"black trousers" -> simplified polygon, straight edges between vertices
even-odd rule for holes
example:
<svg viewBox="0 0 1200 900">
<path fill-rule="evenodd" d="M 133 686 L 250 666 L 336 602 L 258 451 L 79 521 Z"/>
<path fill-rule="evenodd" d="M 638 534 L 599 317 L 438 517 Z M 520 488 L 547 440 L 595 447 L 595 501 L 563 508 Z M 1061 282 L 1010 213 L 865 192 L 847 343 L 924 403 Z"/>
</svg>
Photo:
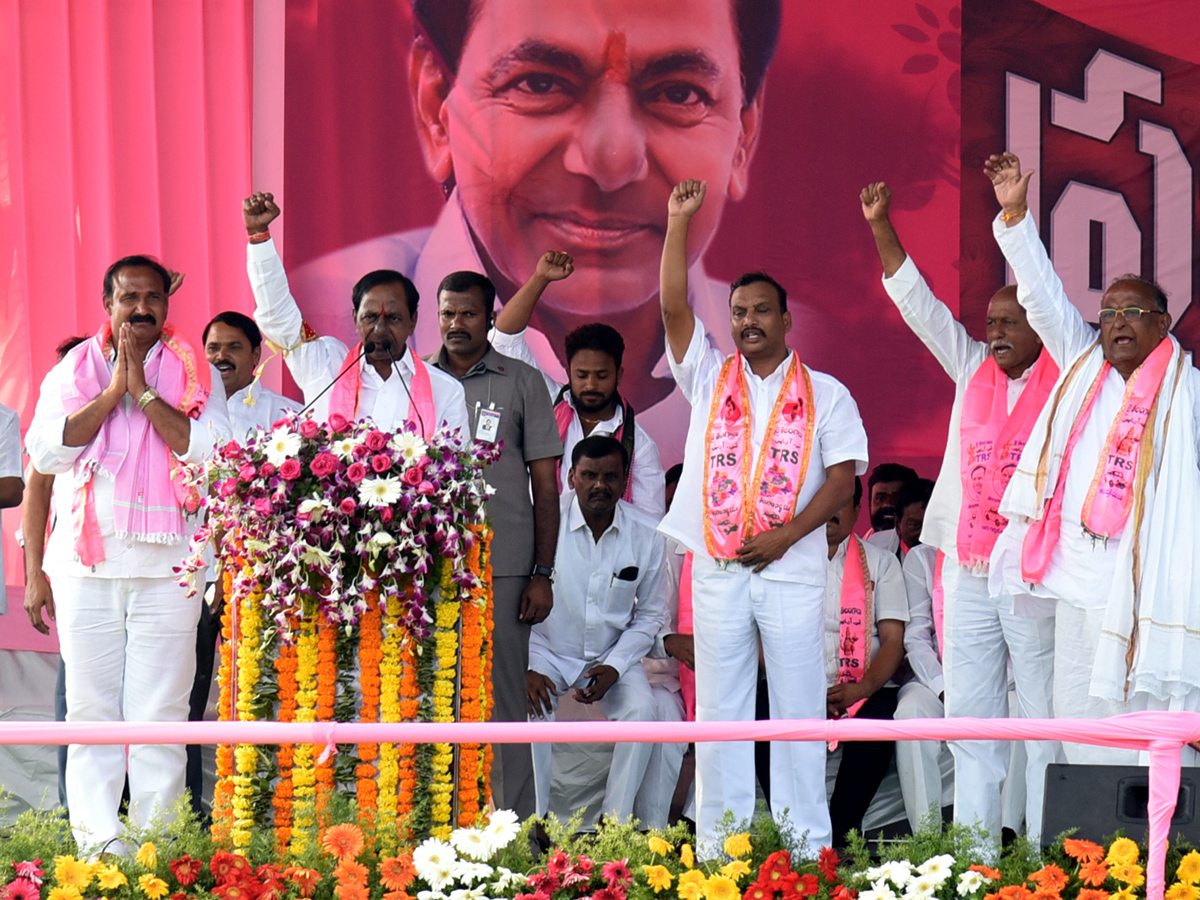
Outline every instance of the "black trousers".
<svg viewBox="0 0 1200 900">
<path fill-rule="evenodd" d="M 878 788 L 886 774 L 895 750 L 895 742 L 860 741 L 842 743 L 842 755 L 833 793 L 830 799 L 830 813 L 834 846 L 840 848 L 845 846 L 847 832 L 853 828 L 861 831 L 863 818 Z M 855 718 L 892 720 L 898 702 L 898 687 L 885 687 L 880 689 L 863 704 Z"/>
</svg>

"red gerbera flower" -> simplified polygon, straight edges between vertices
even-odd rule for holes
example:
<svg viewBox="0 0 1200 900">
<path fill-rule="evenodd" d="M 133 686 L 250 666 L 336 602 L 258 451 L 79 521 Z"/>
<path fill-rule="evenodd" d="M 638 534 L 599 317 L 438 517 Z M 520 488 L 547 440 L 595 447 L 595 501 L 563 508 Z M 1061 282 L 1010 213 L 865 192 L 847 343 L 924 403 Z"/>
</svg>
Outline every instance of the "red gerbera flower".
<svg viewBox="0 0 1200 900">
<path fill-rule="evenodd" d="M 248 882 L 238 881 L 233 881 L 218 885 L 212 889 L 212 894 L 224 900 L 255 900 L 257 893 L 257 885 Z"/>
<path fill-rule="evenodd" d="M 602 868 L 602 875 L 609 884 L 610 887 L 615 884 L 626 885 L 630 884 L 632 880 L 632 876 L 628 867 L 628 858 L 606 862 Z"/>
<path fill-rule="evenodd" d="M 840 861 L 838 854 L 832 847 L 822 847 L 819 854 L 818 867 L 820 874 L 829 882 L 838 882 L 837 867 Z"/>
<path fill-rule="evenodd" d="M 776 892 L 772 885 L 771 885 L 762 878 L 746 888 L 743 896 L 743 900 L 771 900 L 774 896 Z"/>
<path fill-rule="evenodd" d="M 31 880 L 24 878 L 16 878 L 7 885 L 2 896 L 9 900 L 40 900 L 40 894 L 38 886 Z"/>
<path fill-rule="evenodd" d="M 322 877 L 316 870 L 298 867 L 290 867 L 283 873 L 299 890 L 301 897 L 311 897 Z"/>
<path fill-rule="evenodd" d="M 41 886 L 44 873 L 40 867 L 43 859 L 39 858 L 31 861 L 14 862 L 13 867 L 17 878 L 27 879 L 37 885 Z"/>
<path fill-rule="evenodd" d="M 858 892 L 843 885 L 836 888 L 831 895 L 831 900 L 857 900 Z"/>
<path fill-rule="evenodd" d="M 570 856 L 564 851 L 560 849 L 554 852 L 547 860 L 546 871 L 549 875 L 559 878 L 571 868 Z"/>
<path fill-rule="evenodd" d="M 181 887 L 186 887 L 196 882 L 204 864 L 201 860 L 191 858 L 188 854 L 169 862 L 169 868 Z"/>
</svg>

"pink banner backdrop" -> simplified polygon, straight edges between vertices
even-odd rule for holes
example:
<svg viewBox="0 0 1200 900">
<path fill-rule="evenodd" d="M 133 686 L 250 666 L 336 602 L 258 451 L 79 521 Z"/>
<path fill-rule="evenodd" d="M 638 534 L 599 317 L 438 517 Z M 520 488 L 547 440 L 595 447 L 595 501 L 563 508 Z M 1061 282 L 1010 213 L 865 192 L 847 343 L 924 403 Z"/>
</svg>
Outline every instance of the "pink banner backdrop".
<svg viewBox="0 0 1200 900">
<path fill-rule="evenodd" d="M 521 723 L 406 723 L 402 724 L 235 722 L 152 723 L 0 723 L 0 744 L 248 743 L 253 744 L 312 743 L 334 754 L 338 743 L 463 742 L 514 743 L 633 741 L 638 742 L 681 742 L 755 740 L 805 740 L 809 741 L 998 739 L 1005 740 L 1062 740 L 1148 751 L 1149 761 L 1147 900 L 1162 900 L 1165 888 L 1165 858 L 1181 777 L 1180 751 L 1185 743 L 1200 740 L 1200 714 L 1176 712 L 1140 712 L 1107 719 L 976 719 L 972 718 L 891 720 L 782 720 L 759 722 L 717 722 L 631 723 L 600 721 Z"/>
</svg>

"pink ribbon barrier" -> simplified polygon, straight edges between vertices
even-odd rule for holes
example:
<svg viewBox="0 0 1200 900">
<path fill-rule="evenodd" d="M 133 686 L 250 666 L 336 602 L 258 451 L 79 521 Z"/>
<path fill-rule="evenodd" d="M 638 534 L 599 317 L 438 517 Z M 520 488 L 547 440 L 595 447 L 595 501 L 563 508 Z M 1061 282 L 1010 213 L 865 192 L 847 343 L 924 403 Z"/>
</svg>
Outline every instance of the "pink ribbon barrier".
<svg viewBox="0 0 1200 900">
<path fill-rule="evenodd" d="M 1149 752 L 1149 850 L 1146 871 L 1147 900 L 1163 900 L 1165 889 L 1165 855 L 1181 777 L 1181 749 L 1186 743 L 1200 741 L 1200 713 L 1148 711 L 1104 719 L 995 719 L 959 718 L 890 720 L 780 720 L 720 722 L 621 722 L 597 721 L 505 723 L 365 723 L 193 722 L 171 723 L 108 722 L 0 722 L 0 745 L 29 744 L 152 744 L 177 743 L 310 744 L 323 747 L 323 754 L 333 754 L 337 743 L 422 743 L 691 742 L 761 740 L 851 741 L 860 740 L 1057 740 L 1130 749 Z"/>
</svg>

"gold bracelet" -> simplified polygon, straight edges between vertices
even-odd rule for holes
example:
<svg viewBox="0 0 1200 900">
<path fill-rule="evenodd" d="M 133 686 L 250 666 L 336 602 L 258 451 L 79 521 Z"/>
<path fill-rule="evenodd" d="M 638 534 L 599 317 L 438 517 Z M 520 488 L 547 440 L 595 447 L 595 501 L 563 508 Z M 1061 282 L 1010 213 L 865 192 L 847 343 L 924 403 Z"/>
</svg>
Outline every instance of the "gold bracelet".
<svg viewBox="0 0 1200 900">
<path fill-rule="evenodd" d="M 1000 216 L 1001 221 L 1007 223 L 1024 215 L 1029 211 L 1027 207 L 1019 212 L 1013 213 L 1002 212 Z"/>
<path fill-rule="evenodd" d="M 159 397 L 158 393 L 152 388 L 148 386 L 139 399 L 137 404 L 139 409 L 144 410 L 152 402 Z"/>
</svg>

